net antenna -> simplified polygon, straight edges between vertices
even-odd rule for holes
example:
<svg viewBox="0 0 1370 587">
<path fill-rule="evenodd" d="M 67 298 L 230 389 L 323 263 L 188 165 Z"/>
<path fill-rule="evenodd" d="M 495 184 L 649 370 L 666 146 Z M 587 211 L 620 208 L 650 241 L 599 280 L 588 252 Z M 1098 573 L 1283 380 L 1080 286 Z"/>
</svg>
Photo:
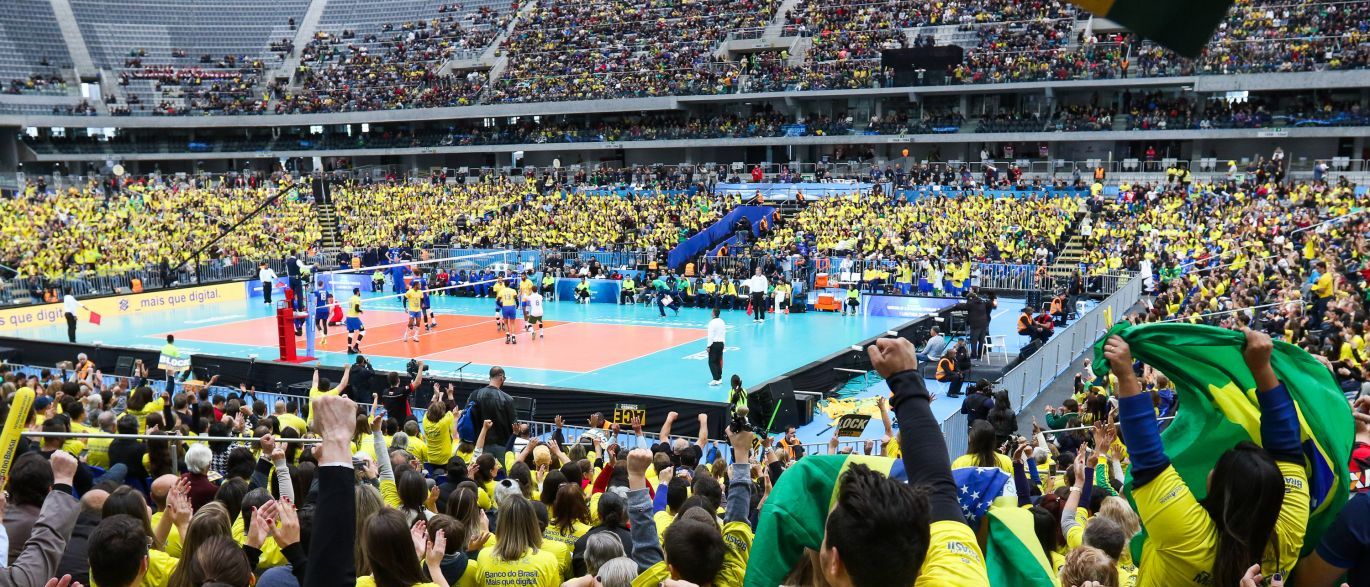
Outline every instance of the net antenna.
<svg viewBox="0 0 1370 587">
<path fill-rule="evenodd" d="M 397 250 L 391 250 L 387 263 L 366 267 L 350 267 L 317 273 L 307 286 L 307 314 L 305 329 L 307 355 L 316 357 L 316 326 L 314 318 L 318 313 L 318 299 L 312 292 L 321 285 L 333 297 L 332 304 L 341 306 L 351 297 L 353 288 L 361 290 L 363 308 L 403 310 L 403 293 L 413 279 L 422 277 L 426 285 L 423 290 L 429 294 L 461 291 L 486 291 L 499 281 L 498 275 L 503 272 L 507 283 L 511 274 L 515 276 L 537 268 L 541 260 L 540 251 L 497 250 L 432 259 L 398 260 Z M 433 286 L 434 275 L 445 269 L 449 275 L 449 285 Z M 472 274 L 486 274 L 488 269 L 496 278 L 475 279 Z M 467 276 L 465 281 L 458 280 L 458 276 L 464 270 Z M 377 270 L 382 274 L 378 283 L 374 279 Z M 333 314 L 331 305 L 327 314 Z"/>
</svg>

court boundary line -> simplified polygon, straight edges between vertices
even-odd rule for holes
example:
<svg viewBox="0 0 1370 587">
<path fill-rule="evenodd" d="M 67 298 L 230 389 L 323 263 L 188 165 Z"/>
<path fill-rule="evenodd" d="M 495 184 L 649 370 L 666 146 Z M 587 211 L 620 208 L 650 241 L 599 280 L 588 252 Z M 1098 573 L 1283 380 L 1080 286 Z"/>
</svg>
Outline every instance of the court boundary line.
<svg viewBox="0 0 1370 587">
<path fill-rule="evenodd" d="M 584 372 L 583 374 L 592 374 L 604 369 L 615 367 L 632 361 L 645 359 L 654 354 L 670 351 L 676 348 L 689 344 L 697 343 L 701 339 L 707 339 L 707 334 L 695 340 L 683 342 L 678 344 L 663 348 L 648 354 L 640 355 L 634 358 L 612 363 L 591 371 Z"/>
<path fill-rule="evenodd" d="M 476 318 L 480 321 L 474 323 L 461 326 L 456 326 L 448 328 L 441 328 L 437 330 L 427 332 L 430 334 L 436 334 L 464 328 L 468 328 L 482 325 L 490 317 L 482 317 L 467 315 L 458 315 L 472 318 Z M 405 342 L 405 338 L 377 342 L 371 344 L 387 344 L 397 342 Z M 471 344 L 454 347 L 450 350 L 472 346 Z M 481 344 L 488 341 L 482 341 L 474 344 Z M 408 331 L 406 319 L 406 332 Z"/>
</svg>

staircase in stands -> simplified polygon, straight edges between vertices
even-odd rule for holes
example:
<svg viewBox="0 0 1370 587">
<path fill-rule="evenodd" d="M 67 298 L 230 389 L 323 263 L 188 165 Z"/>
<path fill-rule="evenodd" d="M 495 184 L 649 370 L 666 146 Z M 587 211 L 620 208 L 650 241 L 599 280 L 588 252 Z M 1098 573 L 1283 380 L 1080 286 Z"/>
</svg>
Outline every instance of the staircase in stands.
<svg viewBox="0 0 1370 587">
<path fill-rule="evenodd" d="M 332 203 L 315 203 L 314 210 L 316 220 L 321 230 L 321 252 L 327 255 L 334 255 L 340 250 L 342 246 L 336 209 Z"/>
</svg>

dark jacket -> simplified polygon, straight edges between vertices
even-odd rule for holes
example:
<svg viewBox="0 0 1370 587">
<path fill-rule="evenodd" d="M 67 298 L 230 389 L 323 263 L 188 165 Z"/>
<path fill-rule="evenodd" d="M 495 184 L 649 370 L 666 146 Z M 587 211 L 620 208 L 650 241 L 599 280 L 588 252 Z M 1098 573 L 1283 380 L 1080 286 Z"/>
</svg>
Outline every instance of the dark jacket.
<svg viewBox="0 0 1370 587">
<path fill-rule="evenodd" d="M 78 581 L 84 585 L 90 584 L 89 577 L 89 562 L 88 557 L 89 537 L 102 518 L 99 512 L 82 511 L 79 515 L 56 570 L 54 576 L 71 575 L 74 581 Z"/>
<path fill-rule="evenodd" d="M 573 576 L 582 576 L 588 573 L 588 567 L 584 559 L 585 550 L 589 536 L 602 532 L 612 532 L 617 534 L 625 548 L 625 556 L 632 557 L 633 553 L 633 545 L 632 534 L 628 528 L 620 526 L 609 526 L 601 524 L 590 529 L 574 543 L 572 556 Z"/>
<path fill-rule="evenodd" d="M 513 435 L 513 425 L 517 419 L 513 398 L 503 391 L 494 387 L 486 386 L 477 390 L 473 396 L 474 403 L 472 417 L 473 424 L 479 429 L 484 420 L 492 420 L 492 426 L 486 435 L 486 447 L 495 446 L 500 447 L 507 446 Z"/>
<path fill-rule="evenodd" d="M 146 452 L 146 447 L 142 442 L 128 439 L 115 439 L 110 443 L 108 451 L 110 465 L 123 463 L 127 468 L 127 479 L 145 480 L 149 475 L 142 462 L 142 458 Z"/>
<path fill-rule="evenodd" d="M 963 401 L 961 409 L 961 413 L 967 415 L 967 425 L 973 424 L 977 420 L 983 420 L 987 418 L 995 403 L 993 398 L 989 395 L 984 393 L 977 392 L 968 394 Z"/>
<path fill-rule="evenodd" d="M 979 329 L 988 328 L 991 317 L 991 311 L 997 303 L 993 300 L 976 295 L 950 308 L 953 311 L 963 310 L 967 312 L 966 320 L 968 328 Z"/>
</svg>

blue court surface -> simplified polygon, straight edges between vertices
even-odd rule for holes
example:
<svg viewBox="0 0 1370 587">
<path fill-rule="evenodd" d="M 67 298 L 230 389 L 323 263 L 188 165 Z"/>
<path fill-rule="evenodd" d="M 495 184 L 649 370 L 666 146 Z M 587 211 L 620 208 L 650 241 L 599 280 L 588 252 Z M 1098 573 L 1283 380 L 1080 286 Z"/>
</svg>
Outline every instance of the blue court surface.
<svg viewBox="0 0 1370 587">
<path fill-rule="evenodd" d="M 428 362 L 432 376 L 456 377 L 459 366 L 465 379 L 482 379 L 492 364 L 504 367 L 511 382 L 668 398 L 724 402 L 727 398 L 727 378 L 736 373 L 749 388 L 911 322 L 910 318 L 841 315 L 824 312 L 769 316 L 763 325 L 741 310 L 724 310 L 721 317 L 728 323 L 724 361 L 724 386 L 710 387 L 706 355 L 706 325 L 711 316 L 708 309 L 684 308 L 661 319 L 655 306 L 574 303 L 567 301 L 546 303 L 546 337 L 535 340 L 522 333 L 516 345 L 506 345 L 494 322 L 493 299 L 434 296 L 432 303 L 439 325 L 422 336 L 419 342 L 403 342 L 406 318 L 396 297 L 366 301 L 364 352 L 377 369 L 402 371 L 411 357 Z M 150 309 L 139 313 L 106 317 L 101 325 L 81 324 L 77 342 L 160 350 L 166 334 L 175 334 L 180 352 L 273 360 L 278 359 L 276 323 L 272 307 L 255 297 L 193 308 Z M 340 326 L 332 328 L 316 354 L 323 365 L 341 367 L 354 359 L 345 353 L 345 334 Z M 65 342 L 65 325 L 58 322 L 12 330 L 14 336 Z"/>
</svg>

